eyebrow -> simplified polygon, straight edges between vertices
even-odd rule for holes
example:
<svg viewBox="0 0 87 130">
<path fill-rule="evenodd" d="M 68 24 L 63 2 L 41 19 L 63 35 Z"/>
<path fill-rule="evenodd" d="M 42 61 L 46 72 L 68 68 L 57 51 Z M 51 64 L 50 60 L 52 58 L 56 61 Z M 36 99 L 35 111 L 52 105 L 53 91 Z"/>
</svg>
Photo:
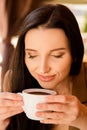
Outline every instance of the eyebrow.
<svg viewBox="0 0 87 130">
<path fill-rule="evenodd" d="M 52 49 L 51 52 L 55 51 L 64 50 L 66 49 L 64 48 L 55 48 L 57 49 Z"/>
<path fill-rule="evenodd" d="M 37 51 L 37 50 L 25 48 L 26 51 Z"/>
<path fill-rule="evenodd" d="M 50 52 L 62 50 L 65 50 L 67 48 L 58 48 L 50 50 Z M 29 51 L 33 51 L 37 52 L 37 50 L 33 49 L 29 49 L 27 48 L 24 50 Z"/>
</svg>

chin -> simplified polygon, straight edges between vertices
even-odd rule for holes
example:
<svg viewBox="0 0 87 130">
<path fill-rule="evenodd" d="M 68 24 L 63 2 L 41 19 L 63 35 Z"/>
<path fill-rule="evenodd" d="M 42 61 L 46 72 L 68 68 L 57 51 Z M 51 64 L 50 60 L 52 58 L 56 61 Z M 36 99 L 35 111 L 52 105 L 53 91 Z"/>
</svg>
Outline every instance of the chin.
<svg viewBox="0 0 87 130">
<path fill-rule="evenodd" d="M 49 89 L 54 90 L 56 85 L 56 83 L 52 82 L 40 82 L 38 79 L 38 82 L 42 88 L 47 89 Z"/>
<path fill-rule="evenodd" d="M 44 89 L 49 89 L 53 90 L 54 88 L 53 87 L 41 84 L 39 85 Z"/>
</svg>

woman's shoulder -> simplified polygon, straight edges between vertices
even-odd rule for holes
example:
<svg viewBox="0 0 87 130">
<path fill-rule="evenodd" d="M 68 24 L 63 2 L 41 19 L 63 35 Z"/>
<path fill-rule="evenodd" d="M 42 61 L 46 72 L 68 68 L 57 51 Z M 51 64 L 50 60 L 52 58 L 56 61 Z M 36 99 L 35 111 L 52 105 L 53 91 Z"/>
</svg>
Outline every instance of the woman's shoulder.
<svg viewBox="0 0 87 130">
<path fill-rule="evenodd" d="M 72 91 L 73 95 L 77 96 L 82 103 L 87 103 L 87 64 L 85 61 L 82 65 L 81 70 L 78 76 L 75 76 L 73 79 L 73 87 L 72 89 L 73 93 Z"/>
</svg>

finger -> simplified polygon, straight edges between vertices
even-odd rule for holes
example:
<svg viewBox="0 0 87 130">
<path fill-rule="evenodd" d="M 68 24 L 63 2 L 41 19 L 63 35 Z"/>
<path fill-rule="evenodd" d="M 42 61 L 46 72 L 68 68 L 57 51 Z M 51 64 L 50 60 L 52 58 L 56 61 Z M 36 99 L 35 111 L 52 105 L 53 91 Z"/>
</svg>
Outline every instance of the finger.
<svg viewBox="0 0 87 130">
<path fill-rule="evenodd" d="M 39 122 L 50 124 L 66 124 L 70 123 L 71 120 L 70 119 L 67 114 L 63 113 L 49 112 L 51 113 L 46 112 L 42 113 L 38 113 L 37 116 L 38 117 L 42 118 L 44 119 Z"/>
<path fill-rule="evenodd" d="M 61 112 L 62 113 L 56 112 L 52 112 L 48 111 L 50 112 L 36 112 L 36 116 L 42 118 L 43 118 L 47 119 L 45 118 L 49 119 L 53 119 L 60 120 L 58 119 L 63 120 L 66 116 L 66 114 Z"/>
<path fill-rule="evenodd" d="M 78 99 L 74 96 L 72 95 L 49 95 L 51 96 L 46 96 L 46 100 L 45 101 L 50 103 L 51 102 L 65 103 L 71 103 L 72 101 L 72 103 L 76 100 Z"/>
<path fill-rule="evenodd" d="M 58 122 L 58 120 L 46 119 L 44 120 L 40 120 L 40 123 L 49 124 L 58 124 L 56 125 L 61 124 L 63 123 Z"/>
<path fill-rule="evenodd" d="M 76 119 L 76 117 L 72 115 L 68 115 L 65 113 L 57 113 L 55 112 L 51 113 L 53 112 L 47 113 L 49 112 L 44 112 L 42 113 L 43 112 L 37 113 L 36 112 L 36 116 L 40 118 L 42 118 L 44 119 L 39 122 L 50 124 L 50 123 L 53 124 L 69 124 Z"/>
<path fill-rule="evenodd" d="M 16 108 L 16 110 L 13 110 L 9 112 L 3 113 L 5 114 L 0 114 L 0 120 L 6 119 L 13 116 L 18 114 L 24 111 L 23 110 L 20 106 L 20 108 Z"/>
<path fill-rule="evenodd" d="M 15 101 L 17 100 L 0 100 L 0 107 L 11 106 L 23 106 L 23 101 L 19 100 Z"/>
<path fill-rule="evenodd" d="M 18 100 L 22 100 L 22 96 L 18 94 L 7 92 L 0 92 L 0 99 L 5 99 Z"/>
<path fill-rule="evenodd" d="M 19 109 L 23 111 L 23 108 L 21 107 L 3 107 L 5 108 L 1 107 L 0 108 L 0 114 L 6 114 L 8 112 L 9 113 L 11 111 L 15 111 Z"/>
<path fill-rule="evenodd" d="M 42 103 L 38 104 L 37 104 L 36 108 L 39 110 L 44 111 L 50 111 L 63 112 L 68 112 L 66 111 L 70 110 L 70 106 L 67 104 L 65 104 L 61 103 L 63 104 L 59 103 L 55 103 L 57 104 L 52 103 L 48 104 L 47 103 L 41 104 Z"/>
<path fill-rule="evenodd" d="M 10 112 L 10 118 L 11 117 L 18 114 L 23 112 L 23 109 L 21 107 L 20 109 L 18 108 L 15 112 L 15 110 Z M 7 116 L 8 119 L 9 117 L 9 113 L 5 115 Z"/>
</svg>

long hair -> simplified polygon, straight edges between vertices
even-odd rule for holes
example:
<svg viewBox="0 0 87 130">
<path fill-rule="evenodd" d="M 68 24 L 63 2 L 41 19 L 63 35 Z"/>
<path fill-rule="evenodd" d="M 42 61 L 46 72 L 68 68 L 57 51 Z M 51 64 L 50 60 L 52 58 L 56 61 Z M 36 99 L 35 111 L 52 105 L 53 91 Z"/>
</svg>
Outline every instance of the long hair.
<svg viewBox="0 0 87 130">
<path fill-rule="evenodd" d="M 36 9 L 33 11 L 28 15 L 27 16 L 24 21 L 20 33 L 21 31 L 15 52 L 13 60 L 11 69 L 12 71 L 12 75 L 10 91 L 13 92 L 20 92 L 24 89 L 28 88 L 32 88 L 34 87 L 39 88 L 40 86 L 36 80 L 32 77 L 27 68 L 25 64 L 24 57 L 25 59 L 25 44 L 24 42 L 26 33 L 31 29 L 34 28 L 38 28 L 36 27 L 41 26 L 47 28 L 58 28 L 63 29 L 69 41 L 69 45 L 73 62 L 72 63 L 70 73 L 70 75 L 77 75 L 80 71 L 81 66 L 84 52 L 84 49 L 82 39 L 79 28 L 78 24 L 75 17 L 71 11 L 66 7 L 63 5 L 57 4 L 59 5 L 46 5 L 37 9 Z M 41 124 L 38 122 L 32 121 L 26 118 L 27 117 L 23 114 L 25 113 L 22 113 L 13 117 L 12 118 L 11 123 L 10 123 L 8 128 L 15 126 L 15 125 L 16 122 L 17 130 L 29 130 L 36 130 L 34 129 L 41 130 L 39 129 L 45 130 L 50 126 L 48 125 Z M 39 127 L 40 125 L 40 129 Z M 13 128 L 12 130 L 14 130 Z M 15 120 L 15 123 L 14 122 Z"/>
</svg>

